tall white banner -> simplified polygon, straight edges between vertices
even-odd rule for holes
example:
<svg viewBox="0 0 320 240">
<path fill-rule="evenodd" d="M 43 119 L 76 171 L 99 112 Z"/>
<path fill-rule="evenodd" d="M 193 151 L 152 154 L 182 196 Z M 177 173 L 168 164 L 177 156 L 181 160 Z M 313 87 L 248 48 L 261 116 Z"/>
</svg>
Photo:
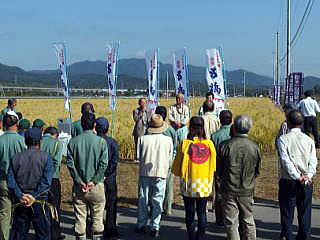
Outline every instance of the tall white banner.
<svg viewBox="0 0 320 240">
<path fill-rule="evenodd" d="M 210 92 L 214 93 L 214 97 L 215 109 L 216 112 L 219 112 L 224 109 L 225 101 L 225 93 L 224 82 L 223 71 L 222 60 L 219 51 L 216 49 L 208 49 L 206 50 L 207 62 L 208 66 L 207 64 L 206 78 L 208 86 L 209 92 Z"/>
<path fill-rule="evenodd" d="M 176 94 L 181 93 L 185 96 L 186 101 L 189 97 L 188 90 L 188 78 L 187 65 L 188 67 L 186 48 L 173 52 L 173 73 L 175 81 L 176 90 Z"/>
<path fill-rule="evenodd" d="M 116 94 L 117 88 L 117 64 L 118 56 L 119 42 L 115 42 L 108 45 L 106 50 L 107 52 L 107 65 L 106 70 L 107 82 L 109 89 L 109 107 L 113 112 L 116 108 L 117 98 Z"/>
<path fill-rule="evenodd" d="M 146 52 L 145 56 L 146 66 L 148 85 L 148 111 L 151 115 L 155 110 L 158 105 L 159 101 L 159 97 L 158 88 L 159 84 L 158 83 L 159 79 L 158 78 L 158 73 L 159 69 L 158 62 L 159 49 L 154 49 L 156 50 L 151 50 Z"/>
<path fill-rule="evenodd" d="M 53 46 L 55 49 L 56 54 L 58 59 L 59 68 L 61 76 L 61 83 L 64 95 L 64 103 L 66 111 L 70 112 L 69 92 L 68 81 L 67 72 L 66 53 L 66 48 L 64 43 L 54 43 Z"/>
</svg>

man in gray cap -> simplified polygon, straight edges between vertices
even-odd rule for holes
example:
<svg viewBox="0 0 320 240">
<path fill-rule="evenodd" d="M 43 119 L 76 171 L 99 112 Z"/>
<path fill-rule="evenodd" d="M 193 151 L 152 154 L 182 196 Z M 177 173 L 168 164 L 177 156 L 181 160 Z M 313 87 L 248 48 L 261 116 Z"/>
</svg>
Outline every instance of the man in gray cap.
<svg viewBox="0 0 320 240">
<path fill-rule="evenodd" d="M 12 227 L 11 231 L 12 239 L 27 239 L 31 221 L 35 231 L 36 239 L 43 240 L 47 240 L 51 239 L 50 230 L 51 223 L 50 220 L 50 214 L 48 206 L 36 201 L 48 201 L 48 193 L 54 172 L 54 168 L 51 156 L 46 152 L 40 150 L 40 143 L 42 136 L 41 130 L 37 128 L 29 128 L 25 134 L 25 142 L 29 149 L 15 155 L 12 160 L 8 173 L 8 187 L 13 193 L 15 203 L 19 203 L 19 206 L 15 209 Z"/>
<path fill-rule="evenodd" d="M 148 204 L 151 203 L 151 215 L 150 226 L 151 230 L 150 235 L 153 237 L 158 239 L 161 235 L 159 233 L 163 202 L 165 196 L 166 182 L 169 167 L 172 160 L 173 148 L 172 138 L 162 134 L 168 127 L 167 123 L 163 121 L 161 115 L 157 114 L 153 114 L 150 119 L 148 131 L 152 135 L 146 135 L 142 136 L 138 139 L 137 152 L 137 157 L 140 163 L 139 170 L 138 202 L 138 211 L 136 232 L 142 234 L 146 233 L 146 227 L 148 220 Z"/>
</svg>

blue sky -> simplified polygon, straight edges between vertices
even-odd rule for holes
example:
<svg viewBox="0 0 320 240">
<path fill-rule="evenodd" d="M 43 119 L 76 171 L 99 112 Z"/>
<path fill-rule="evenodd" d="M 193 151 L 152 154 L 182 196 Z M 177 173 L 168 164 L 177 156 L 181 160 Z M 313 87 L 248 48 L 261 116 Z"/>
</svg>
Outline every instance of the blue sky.
<svg viewBox="0 0 320 240">
<path fill-rule="evenodd" d="M 118 0 L 114 1 L 106 0 L 84 1 L 67 0 L 45 1 L 35 0 L 30 1 L 12 0 L 2 2 L 0 9 L 0 62 L 5 64 L 18 66 L 27 70 L 38 69 L 56 69 L 55 55 L 51 45 L 54 41 L 65 41 L 68 47 L 68 63 L 85 60 L 104 60 L 104 50 L 107 43 L 113 40 L 121 40 L 120 58 L 143 57 L 143 51 L 151 48 L 160 47 L 161 62 L 171 62 L 172 51 L 183 47 L 187 47 L 191 64 L 205 66 L 204 52 L 206 48 L 222 46 L 224 50 L 224 55 L 227 68 L 231 70 L 241 68 L 271 76 L 272 72 L 272 53 L 275 47 L 274 38 L 274 33 L 280 30 L 281 38 L 281 52 L 284 53 L 285 35 L 285 15 L 286 0 L 231 0 L 225 1 L 219 0 L 201 0 L 197 1 L 185 0 L 157 0 Z M 308 75 L 320 76 L 320 49 L 319 45 L 320 33 L 320 3 L 316 0 L 310 18 L 303 35 L 293 51 L 293 70 L 298 71 L 303 71 Z M 292 26 L 294 33 L 303 12 L 307 0 L 292 0 L 292 13 L 293 17 Z"/>
</svg>

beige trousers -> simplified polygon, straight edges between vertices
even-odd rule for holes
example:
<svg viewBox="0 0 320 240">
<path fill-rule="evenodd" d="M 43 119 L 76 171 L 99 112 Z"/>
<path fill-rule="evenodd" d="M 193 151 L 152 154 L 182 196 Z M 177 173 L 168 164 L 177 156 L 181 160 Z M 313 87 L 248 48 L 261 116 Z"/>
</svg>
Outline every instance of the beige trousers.
<svg viewBox="0 0 320 240">
<path fill-rule="evenodd" d="M 103 220 L 105 203 L 105 199 L 104 182 L 97 184 L 91 191 L 87 193 L 82 193 L 80 185 L 73 185 L 73 199 L 75 215 L 75 231 L 77 235 L 86 235 L 86 227 L 87 211 L 90 205 L 92 221 L 92 233 L 99 233 L 103 232 L 104 228 Z"/>
<path fill-rule="evenodd" d="M 11 225 L 12 205 L 9 190 L 8 190 L 6 181 L 0 181 L 0 240 L 8 240 L 9 238 L 10 229 Z"/>
<path fill-rule="evenodd" d="M 239 220 L 243 227 L 243 231 L 244 239 L 251 240 L 256 240 L 256 228 L 253 213 L 253 197 L 239 197 L 222 194 L 222 201 L 224 212 L 224 220 L 226 228 L 227 236 L 227 240 L 240 240 L 240 237 L 238 229 L 239 227 Z"/>
</svg>

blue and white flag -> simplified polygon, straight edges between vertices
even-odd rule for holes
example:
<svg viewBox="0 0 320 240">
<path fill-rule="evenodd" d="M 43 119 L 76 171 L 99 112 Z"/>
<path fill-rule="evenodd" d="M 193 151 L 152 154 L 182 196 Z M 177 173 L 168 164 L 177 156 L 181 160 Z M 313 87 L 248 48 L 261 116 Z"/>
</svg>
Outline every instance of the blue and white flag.
<svg viewBox="0 0 320 240">
<path fill-rule="evenodd" d="M 207 65 L 206 78 L 208 86 L 209 92 L 210 92 L 214 93 L 214 97 L 215 109 L 216 112 L 219 112 L 224 109 L 225 99 L 225 93 L 224 82 L 223 71 L 222 60 L 219 51 L 216 49 L 207 49 L 206 51 L 207 61 Z"/>
<path fill-rule="evenodd" d="M 158 73 L 159 69 L 158 62 L 159 49 L 154 49 L 156 50 L 151 50 L 146 52 L 145 56 L 146 66 L 148 85 L 148 110 L 149 114 L 153 114 L 155 110 L 158 105 L 159 101 L 159 97 L 158 88 L 159 84 L 158 83 L 159 79 L 158 78 Z"/>
<path fill-rule="evenodd" d="M 53 46 L 55 49 L 56 54 L 58 59 L 59 68 L 61 76 L 61 83 L 64 95 L 64 103 L 66 111 L 70 112 L 69 92 L 68 80 L 67 73 L 66 53 L 66 48 L 64 43 L 54 43 Z"/>
<path fill-rule="evenodd" d="M 119 42 L 115 42 L 108 45 L 107 46 L 107 65 L 106 70 L 107 82 L 109 89 L 109 107 L 113 112 L 116 108 L 117 98 L 116 94 L 117 88 L 117 64 L 118 56 Z"/>
<path fill-rule="evenodd" d="M 181 93 L 183 94 L 186 100 L 188 100 L 189 96 L 188 91 L 188 73 L 187 69 L 188 65 L 187 61 L 187 57 L 186 48 L 173 52 L 173 73 L 175 81 L 176 90 L 176 94 Z"/>
</svg>

